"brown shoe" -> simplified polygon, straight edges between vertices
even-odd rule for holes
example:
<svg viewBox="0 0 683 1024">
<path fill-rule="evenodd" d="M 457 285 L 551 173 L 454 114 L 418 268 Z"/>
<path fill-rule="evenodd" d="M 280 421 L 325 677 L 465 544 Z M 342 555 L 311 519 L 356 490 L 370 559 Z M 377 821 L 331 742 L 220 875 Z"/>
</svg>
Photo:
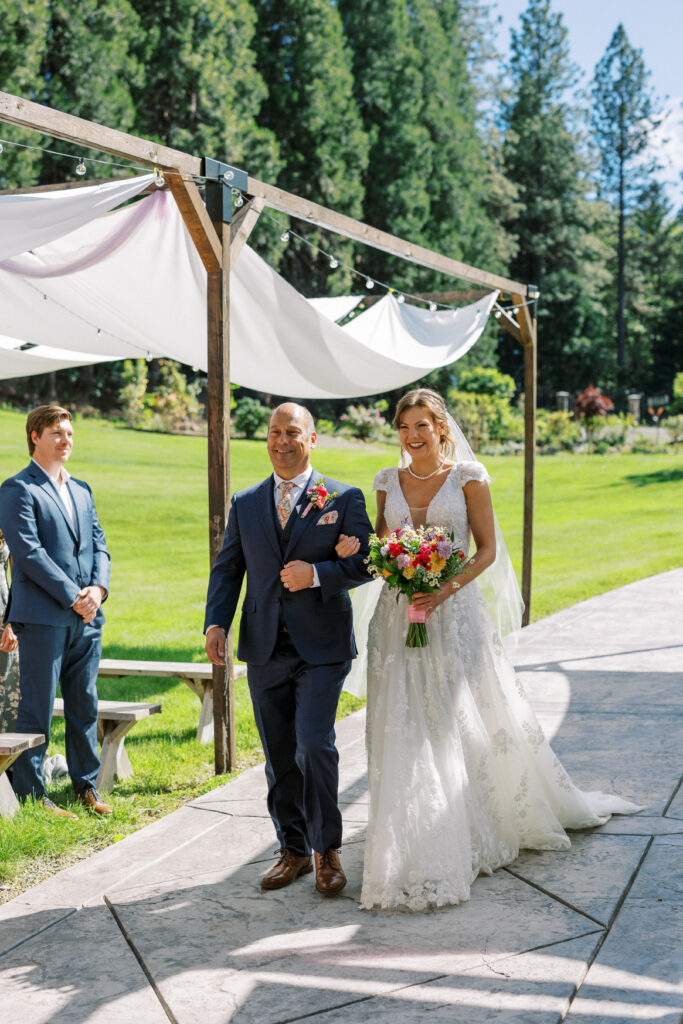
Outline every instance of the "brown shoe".
<svg viewBox="0 0 683 1024">
<path fill-rule="evenodd" d="M 311 857 L 299 855 L 287 849 L 281 849 L 279 861 L 261 878 L 261 887 L 265 890 L 274 890 L 287 886 L 300 876 L 310 873 L 313 869 Z"/>
<path fill-rule="evenodd" d="M 44 797 L 37 802 L 41 803 L 44 808 L 57 817 L 73 820 L 78 820 L 78 815 L 75 814 L 67 810 L 57 806 L 54 802 L 47 797 Z"/>
<path fill-rule="evenodd" d="M 97 790 L 90 788 L 81 793 L 77 794 L 77 800 L 83 804 L 87 809 L 99 815 L 105 816 L 112 813 L 112 807 L 104 802 Z"/>
<path fill-rule="evenodd" d="M 339 852 L 336 848 L 331 848 L 322 854 L 314 852 L 316 876 L 316 888 L 322 895 L 334 895 L 340 892 L 345 886 L 347 880 L 341 865 Z"/>
</svg>

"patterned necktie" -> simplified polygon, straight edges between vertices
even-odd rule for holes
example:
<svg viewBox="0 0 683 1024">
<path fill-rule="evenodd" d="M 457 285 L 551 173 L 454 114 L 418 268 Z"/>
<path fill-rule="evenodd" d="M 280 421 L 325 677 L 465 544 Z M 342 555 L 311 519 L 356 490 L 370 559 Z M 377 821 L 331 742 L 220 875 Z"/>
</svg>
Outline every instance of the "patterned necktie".
<svg viewBox="0 0 683 1024">
<path fill-rule="evenodd" d="M 292 481 L 282 481 L 279 485 L 281 495 L 277 505 L 277 513 L 281 528 L 284 530 L 292 510 L 292 505 L 290 492 L 295 485 Z"/>
</svg>

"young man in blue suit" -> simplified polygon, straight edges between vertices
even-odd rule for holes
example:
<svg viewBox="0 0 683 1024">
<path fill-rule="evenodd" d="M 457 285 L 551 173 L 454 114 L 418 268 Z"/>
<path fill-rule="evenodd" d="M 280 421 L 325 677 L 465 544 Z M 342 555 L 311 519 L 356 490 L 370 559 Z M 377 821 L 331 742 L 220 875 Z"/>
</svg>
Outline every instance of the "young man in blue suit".
<svg viewBox="0 0 683 1024">
<path fill-rule="evenodd" d="M 269 809 L 281 847 L 279 862 L 262 877 L 262 889 L 278 889 L 313 870 L 310 852 L 314 852 L 317 890 L 327 896 L 338 892 L 347 884 L 338 853 L 342 840 L 342 823 L 338 805 L 338 755 L 335 745 L 334 723 L 341 687 L 356 654 L 349 589 L 369 581 L 365 565 L 371 528 L 360 489 L 322 478 L 310 465 L 310 453 L 317 439 L 311 412 L 292 402 L 275 408 L 269 423 L 267 449 L 275 473 L 260 483 L 233 496 L 223 545 L 210 574 L 205 623 L 207 655 L 214 664 L 225 664 L 225 637 L 235 614 L 245 573 L 246 591 L 241 614 L 238 657 L 247 663 L 248 681 L 257 724 L 266 758 Z M 338 558 L 335 547 L 346 536 L 361 538 L 360 548 L 349 557 Z"/>
<path fill-rule="evenodd" d="M 18 637 L 21 693 L 16 731 L 49 734 L 57 684 L 61 682 L 66 728 L 66 758 L 77 799 L 96 814 L 111 813 L 94 786 L 100 766 L 97 741 L 97 676 L 101 650 L 102 605 L 109 588 L 110 559 L 89 486 L 70 476 L 64 467 L 73 449 L 72 414 L 56 405 L 35 408 L 28 416 L 26 428 L 31 463 L 25 469 L 5 481 L 0 488 L 0 528 L 4 532 L 12 558 L 12 584 L 6 616 Z M 40 769 L 47 743 L 24 752 L 14 764 L 12 785 L 19 799 L 32 797 L 57 816 L 77 818 L 48 799 Z"/>
</svg>

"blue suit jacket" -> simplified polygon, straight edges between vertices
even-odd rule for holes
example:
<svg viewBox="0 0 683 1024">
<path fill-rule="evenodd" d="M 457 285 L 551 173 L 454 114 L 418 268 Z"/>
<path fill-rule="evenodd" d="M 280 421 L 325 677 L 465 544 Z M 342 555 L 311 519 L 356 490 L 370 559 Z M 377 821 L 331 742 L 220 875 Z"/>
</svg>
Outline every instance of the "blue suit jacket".
<svg viewBox="0 0 683 1024">
<path fill-rule="evenodd" d="M 77 525 L 73 525 L 56 489 L 45 472 L 33 460 L 29 466 L 0 485 L 0 526 L 7 540 L 12 558 L 12 583 L 9 602 L 5 617 L 6 621 L 57 626 L 71 626 L 78 617 L 71 607 L 83 587 L 94 584 L 109 589 L 110 559 L 103 531 L 99 523 L 91 491 L 85 482 L 71 478 L 67 485 L 75 508 Z M 93 623 L 101 625 L 105 619 L 100 608 Z"/>
<path fill-rule="evenodd" d="M 348 660 L 356 656 L 349 589 L 370 581 L 364 561 L 369 551 L 368 540 L 371 529 L 362 492 L 356 488 L 327 478 L 327 490 L 339 494 L 322 509 L 314 508 L 302 519 L 306 504 L 305 493 L 292 530 L 288 546 L 283 558 L 273 512 L 273 477 L 233 496 L 223 545 L 211 571 L 208 590 L 205 625 L 221 625 L 228 631 L 235 614 L 245 573 L 247 585 L 242 611 L 237 656 L 250 664 L 263 665 L 268 661 L 276 643 L 279 621 L 281 616 L 300 656 L 310 664 L 331 664 Z M 286 562 L 302 560 L 316 565 L 321 586 L 290 593 L 282 586 L 279 573 Z M 359 554 L 347 559 L 337 559 L 335 546 L 341 533 L 357 536 L 361 543 Z M 337 511 L 335 523 L 321 523 L 327 514 Z M 306 487 L 321 479 L 321 475 L 313 470 Z"/>
</svg>

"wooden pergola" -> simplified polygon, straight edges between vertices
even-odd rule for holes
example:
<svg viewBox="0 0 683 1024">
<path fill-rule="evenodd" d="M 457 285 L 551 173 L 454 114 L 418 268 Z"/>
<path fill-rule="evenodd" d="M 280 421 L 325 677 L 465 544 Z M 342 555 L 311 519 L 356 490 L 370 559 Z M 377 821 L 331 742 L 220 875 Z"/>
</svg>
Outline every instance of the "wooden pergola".
<svg viewBox="0 0 683 1024">
<path fill-rule="evenodd" d="M 523 549 L 522 593 L 525 604 L 523 626 L 529 623 L 531 593 L 537 360 L 537 323 L 529 302 L 538 295 L 533 287 L 474 267 L 371 226 L 259 180 L 241 170 L 210 158 L 200 158 L 0 91 L 0 122 L 5 122 L 153 168 L 160 167 L 207 272 L 208 428 L 209 537 L 211 565 L 221 548 L 230 496 L 230 333 L 229 326 L 230 270 L 266 206 L 275 210 L 453 278 L 509 295 L 518 318 L 499 310 L 498 325 L 522 345 L 524 354 L 525 434 Z M 213 688 L 215 732 L 215 772 L 229 772 L 235 763 L 235 744 L 232 642 L 229 638 L 227 669 L 214 667 Z M 468 301 L 466 291 L 433 295 L 440 301 Z M 238 188 L 246 201 L 233 217 L 232 188 Z M 195 177 L 206 179 L 206 204 L 195 183 Z"/>
</svg>

